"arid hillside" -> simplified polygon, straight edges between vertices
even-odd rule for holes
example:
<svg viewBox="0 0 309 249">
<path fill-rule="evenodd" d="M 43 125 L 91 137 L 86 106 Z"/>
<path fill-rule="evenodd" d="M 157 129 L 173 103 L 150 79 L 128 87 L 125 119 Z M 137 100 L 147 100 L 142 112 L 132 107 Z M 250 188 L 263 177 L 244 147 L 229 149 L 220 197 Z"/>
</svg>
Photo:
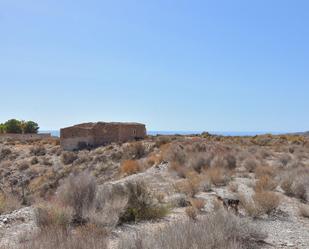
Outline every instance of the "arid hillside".
<svg viewBox="0 0 309 249">
<path fill-rule="evenodd" d="M 149 137 L 143 141 L 120 144 L 112 144 L 94 149 L 75 152 L 61 151 L 58 139 L 43 140 L 34 142 L 4 141 L 0 143 L 0 249 L 22 248 L 94 249 L 102 248 L 117 249 L 208 249 L 292 248 L 305 249 L 309 248 L 309 137 L 297 135 L 276 136 L 268 135 L 249 137 L 231 137 L 215 136 L 205 133 L 197 136 L 161 136 Z"/>
</svg>

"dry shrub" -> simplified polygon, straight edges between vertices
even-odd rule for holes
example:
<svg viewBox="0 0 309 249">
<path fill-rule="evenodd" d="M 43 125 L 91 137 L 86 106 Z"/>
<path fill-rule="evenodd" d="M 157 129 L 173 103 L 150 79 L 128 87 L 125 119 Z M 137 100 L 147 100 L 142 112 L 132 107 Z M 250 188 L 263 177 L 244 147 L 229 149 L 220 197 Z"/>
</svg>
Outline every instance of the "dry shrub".
<svg viewBox="0 0 309 249">
<path fill-rule="evenodd" d="M 237 183 L 233 182 L 229 184 L 229 189 L 230 191 L 236 193 L 234 192 L 238 192 L 238 187 L 239 187 Z"/>
<path fill-rule="evenodd" d="M 155 145 L 158 149 L 159 148 L 163 145 L 169 143 L 171 141 L 171 137 L 169 136 L 159 136 L 157 137 L 156 137 L 155 141 Z"/>
<path fill-rule="evenodd" d="M 0 214 L 7 213 L 8 213 L 15 210 L 19 209 L 21 207 L 21 203 L 19 199 L 16 196 L 7 194 L 6 196 L 5 194 L 0 192 Z"/>
<path fill-rule="evenodd" d="M 302 217 L 309 218 L 309 206 L 304 204 L 301 204 L 299 207 L 299 213 Z"/>
<path fill-rule="evenodd" d="M 30 162 L 32 166 L 33 165 L 40 163 L 39 162 L 38 158 L 36 156 L 32 158 Z"/>
<path fill-rule="evenodd" d="M 30 154 L 36 156 L 44 156 L 46 154 L 46 150 L 44 146 L 42 145 L 36 145 L 38 146 L 34 146 L 30 148 Z"/>
<path fill-rule="evenodd" d="M 194 220 L 198 219 L 197 218 L 197 209 L 191 206 L 189 208 L 188 206 L 185 210 L 186 215 L 191 219 Z"/>
<path fill-rule="evenodd" d="M 142 142 L 134 142 L 130 143 L 126 150 L 125 157 L 125 158 L 132 159 L 139 159 L 145 156 L 146 155 L 146 151 L 144 146 Z"/>
<path fill-rule="evenodd" d="M 135 236 L 131 234 L 124 234 L 120 239 L 118 249 L 159 249 L 163 248 L 174 249 L 241 249 L 255 249 L 263 247 L 261 241 L 267 237 L 259 227 L 250 223 L 250 221 L 244 218 L 240 218 L 230 213 L 222 211 L 218 211 L 207 215 L 196 221 L 191 219 L 183 220 L 170 223 L 155 232 L 149 231 L 138 232 Z"/>
<path fill-rule="evenodd" d="M 122 213 L 119 218 L 120 223 L 144 220 L 152 220 L 159 219 L 165 216 L 169 213 L 169 207 L 158 203 L 154 195 L 143 181 L 139 181 L 135 182 L 130 183 L 130 181 L 127 185 L 129 195 L 128 202 L 125 209 Z"/>
<path fill-rule="evenodd" d="M 262 176 L 266 176 L 264 175 L 270 176 L 274 176 L 276 172 L 276 171 L 273 167 L 269 166 L 264 166 L 260 165 L 255 168 L 255 175 L 258 179 L 259 178 Z"/>
<path fill-rule="evenodd" d="M 162 160 L 162 155 L 160 154 L 155 154 L 153 153 L 149 155 L 147 159 L 147 164 L 150 166 L 157 165 L 161 163 L 163 159 Z"/>
<path fill-rule="evenodd" d="M 171 162 L 170 167 L 171 170 L 175 171 L 178 176 L 182 178 L 185 178 L 189 170 L 189 169 L 184 166 L 179 164 L 175 162 Z"/>
<path fill-rule="evenodd" d="M 204 208 L 205 204 L 205 200 L 201 199 L 192 198 L 190 201 L 190 202 L 192 206 L 193 207 L 198 210 L 200 211 Z"/>
<path fill-rule="evenodd" d="M 279 161 L 283 164 L 281 165 L 286 166 L 291 160 L 292 159 L 290 155 L 288 154 L 282 154 L 281 156 L 280 154 Z"/>
<path fill-rule="evenodd" d="M 190 175 L 192 176 L 188 176 L 188 178 L 181 181 L 179 181 L 175 183 L 175 187 L 178 192 L 184 193 L 189 196 L 192 197 L 193 197 L 199 192 L 201 184 L 202 179 L 200 176 L 196 175 Z"/>
<path fill-rule="evenodd" d="M 258 167 L 259 163 L 256 159 L 252 158 L 248 158 L 244 160 L 242 164 L 244 168 L 248 170 L 250 172 L 254 172 L 257 167 Z"/>
<path fill-rule="evenodd" d="M 35 219 L 37 226 L 41 228 L 42 229 L 49 227 L 58 227 L 64 229 L 64 228 L 68 228 L 72 220 L 72 208 L 63 206 L 58 203 L 54 202 L 50 203 L 43 203 L 38 206 L 35 210 Z"/>
<path fill-rule="evenodd" d="M 29 163 L 26 161 L 22 161 L 18 163 L 18 169 L 22 171 L 28 169 L 29 167 Z"/>
<path fill-rule="evenodd" d="M 3 148 L 2 148 L 0 152 L 0 160 L 1 160 L 7 157 L 11 154 L 12 154 L 12 152 L 10 148 L 5 148 L 7 147 Z"/>
<path fill-rule="evenodd" d="M 67 178 L 62 185 L 58 188 L 57 192 L 57 196 L 61 202 L 66 206 L 72 207 L 74 214 L 74 222 L 79 223 L 84 222 L 87 214 L 93 205 L 94 200 L 96 195 L 97 185 L 94 178 L 89 173 L 85 172 L 78 175 L 72 175 Z"/>
<path fill-rule="evenodd" d="M 64 151 L 61 156 L 62 161 L 65 165 L 72 164 L 78 157 L 76 153 L 75 152 L 65 151 Z"/>
<path fill-rule="evenodd" d="M 309 171 L 306 169 L 298 169 L 286 175 L 283 179 L 280 186 L 284 190 L 287 195 L 296 197 L 303 201 L 307 201 L 309 197 Z"/>
<path fill-rule="evenodd" d="M 220 155 L 215 156 L 211 162 L 210 165 L 212 168 L 222 168 L 230 170 L 235 169 L 237 164 L 236 158 L 232 155 L 230 154 L 226 154 Z"/>
<path fill-rule="evenodd" d="M 281 187 L 287 195 L 292 196 L 293 194 L 293 187 L 294 179 L 291 177 L 286 177 L 286 178 L 282 180 L 280 185 Z"/>
<path fill-rule="evenodd" d="M 259 192 L 256 192 L 253 197 L 253 200 L 258 209 L 260 210 L 261 214 L 269 214 L 273 211 L 279 206 L 280 202 L 280 197 L 276 194 L 270 191 L 263 191 Z"/>
<path fill-rule="evenodd" d="M 205 154 L 206 153 L 191 153 L 189 159 L 186 164 L 188 169 L 189 168 L 192 169 L 199 173 L 201 173 L 202 169 L 205 169 L 210 167 L 211 160 L 213 159 L 213 154 L 209 153 Z"/>
<path fill-rule="evenodd" d="M 184 150 L 184 147 L 181 145 L 177 143 L 175 144 L 171 144 L 169 147 L 167 143 L 167 149 L 163 148 L 163 156 L 164 160 L 177 164 L 182 166 L 185 165 L 187 156 Z"/>
<path fill-rule="evenodd" d="M 218 167 L 213 167 L 215 168 L 210 168 L 204 172 L 205 176 L 209 179 L 210 182 L 216 186 L 222 186 L 226 185 L 229 181 L 230 180 L 229 173 L 228 171 Z"/>
<path fill-rule="evenodd" d="M 255 218 L 261 216 L 265 214 L 269 214 L 273 211 L 276 210 L 280 203 L 280 199 L 278 195 L 270 191 L 261 191 L 263 192 L 258 192 L 254 194 L 252 200 L 248 200 L 241 194 L 237 195 L 240 201 L 242 206 L 246 211 L 246 213 L 250 216 Z"/>
<path fill-rule="evenodd" d="M 58 227 L 48 227 L 43 229 L 34 236 L 21 245 L 21 249 L 56 249 L 54 248 L 61 249 L 107 249 L 107 233 L 104 229 L 98 228 L 92 225 L 87 225 L 81 227 L 74 231 L 66 229 L 62 229 Z"/>
<path fill-rule="evenodd" d="M 140 163 L 136 160 L 126 160 L 124 161 L 123 161 L 120 167 L 120 172 L 122 176 L 125 176 L 135 174 L 141 171 L 141 167 Z"/>
<path fill-rule="evenodd" d="M 278 186 L 278 182 L 272 179 L 267 175 L 262 175 L 258 180 L 255 185 L 255 191 L 259 192 L 262 191 L 273 190 Z"/>
</svg>

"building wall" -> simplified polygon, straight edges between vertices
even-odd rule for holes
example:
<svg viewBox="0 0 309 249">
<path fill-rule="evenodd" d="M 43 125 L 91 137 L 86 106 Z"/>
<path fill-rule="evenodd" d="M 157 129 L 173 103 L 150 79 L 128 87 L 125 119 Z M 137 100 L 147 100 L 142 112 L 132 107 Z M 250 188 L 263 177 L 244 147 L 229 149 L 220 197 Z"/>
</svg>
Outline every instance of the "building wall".
<svg viewBox="0 0 309 249">
<path fill-rule="evenodd" d="M 49 138 L 51 137 L 51 135 L 50 133 L 34 134 L 14 134 L 11 133 L 7 134 L 0 134 L 0 140 L 5 140 L 9 139 L 16 140 L 24 141 L 39 140 Z"/>
<path fill-rule="evenodd" d="M 146 130 L 145 125 L 128 124 L 126 125 L 121 125 L 119 129 L 119 141 L 123 142 L 132 140 L 137 139 L 141 139 L 145 138 L 146 134 Z"/>
<path fill-rule="evenodd" d="M 60 143 L 61 147 L 65 150 L 73 150 L 81 148 L 78 146 L 82 143 L 88 147 L 95 147 L 108 144 L 114 142 L 124 142 L 136 139 L 140 139 L 145 138 L 146 134 L 146 130 L 145 125 L 133 123 L 108 123 L 101 122 L 97 123 L 90 123 L 82 124 L 66 128 L 60 130 Z"/>
<path fill-rule="evenodd" d="M 60 130 L 60 143 L 61 147 L 65 150 L 71 151 L 79 148 L 81 144 L 85 144 L 87 146 L 92 146 L 94 145 L 94 141 L 93 130 L 91 129 L 85 129 L 78 127 L 69 127 Z"/>
</svg>

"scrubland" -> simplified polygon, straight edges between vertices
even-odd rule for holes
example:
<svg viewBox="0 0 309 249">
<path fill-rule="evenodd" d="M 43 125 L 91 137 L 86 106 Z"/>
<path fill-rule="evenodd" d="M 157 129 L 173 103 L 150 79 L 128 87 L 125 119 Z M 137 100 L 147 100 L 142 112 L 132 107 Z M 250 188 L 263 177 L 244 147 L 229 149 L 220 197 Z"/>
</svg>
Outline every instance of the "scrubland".
<svg viewBox="0 0 309 249">
<path fill-rule="evenodd" d="M 188 249 L 213 248 L 217 249 L 264 248 L 309 248 L 309 137 L 296 135 L 241 137 L 230 137 L 216 136 L 205 133 L 201 135 L 183 136 L 161 136 L 149 137 L 142 141 L 107 145 L 95 149 L 72 152 L 62 151 L 57 139 L 23 143 L 19 141 L 0 141 L 0 249 L 21 248 L 96 249 L 100 248 L 123 249 L 153 249 L 166 248 Z M 239 201 L 238 210 L 224 208 L 222 199 Z"/>
</svg>

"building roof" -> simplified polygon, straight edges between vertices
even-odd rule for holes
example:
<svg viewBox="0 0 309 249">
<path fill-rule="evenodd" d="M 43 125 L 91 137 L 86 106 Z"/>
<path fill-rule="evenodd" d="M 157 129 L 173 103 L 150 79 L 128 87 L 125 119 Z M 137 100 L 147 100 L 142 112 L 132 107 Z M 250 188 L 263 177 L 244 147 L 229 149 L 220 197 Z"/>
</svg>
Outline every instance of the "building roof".
<svg viewBox="0 0 309 249">
<path fill-rule="evenodd" d="M 61 129 L 76 128 L 87 129 L 91 129 L 98 125 L 118 125 L 116 126 L 123 125 L 139 125 L 144 126 L 144 124 L 135 122 L 90 122 L 88 123 L 83 123 L 75 125 L 68 127 L 67 127 Z"/>
</svg>

